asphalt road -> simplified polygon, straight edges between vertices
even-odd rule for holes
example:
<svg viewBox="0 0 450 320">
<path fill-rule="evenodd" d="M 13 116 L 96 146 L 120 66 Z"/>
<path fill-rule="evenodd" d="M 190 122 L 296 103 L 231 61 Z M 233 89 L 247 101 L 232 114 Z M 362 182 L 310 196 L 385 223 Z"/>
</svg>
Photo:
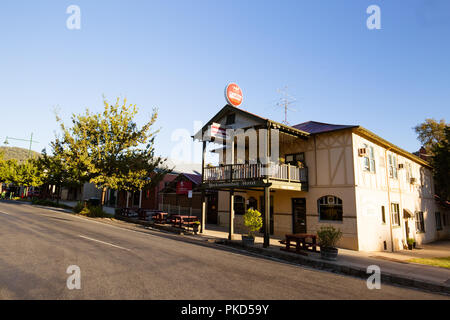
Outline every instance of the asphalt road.
<svg viewBox="0 0 450 320">
<path fill-rule="evenodd" d="M 214 245 L 206 246 L 184 241 L 182 236 L 172 235 L 157 231 L 142 232 L 107 223 L 100 222 L 51 209 L 46 209 L 21 203 L 0 202 L 0 299 L 291 299 L 445 299 L 449 297 L 384 284 L 380 290 L 368 290 L 364 280 L 334 274 L 244 254 L 231 250 L 225 250 Z M 69 265 L 78 265 L 81 271 L 81 289 L 68 290 L 66 283 L 69 276 L 66 272 Z"/>
</svg>

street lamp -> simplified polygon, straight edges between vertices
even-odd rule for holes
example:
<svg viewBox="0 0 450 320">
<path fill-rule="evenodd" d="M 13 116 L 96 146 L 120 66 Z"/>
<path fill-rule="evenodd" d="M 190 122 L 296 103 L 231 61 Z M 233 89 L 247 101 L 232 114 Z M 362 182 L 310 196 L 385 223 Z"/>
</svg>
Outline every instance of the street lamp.
<svg viewBox="0 0 450 320">
<path fill-rule="evenodd" d="M 32 143 L 40 143 L 37 141 L 33 140 L 33 133 L 31 133 L 31 137 L 30 140 L 24 139 L 20 139 L 6 136 L 6 138 L 4 142 L 5 145 L 8 145 L 9 143 L 8 139 L 12 139 L 13 140 L 29 142 L 30 143 L 29 148 L 29 156 L 31 159 L 31 151 Z"/>
</svg>

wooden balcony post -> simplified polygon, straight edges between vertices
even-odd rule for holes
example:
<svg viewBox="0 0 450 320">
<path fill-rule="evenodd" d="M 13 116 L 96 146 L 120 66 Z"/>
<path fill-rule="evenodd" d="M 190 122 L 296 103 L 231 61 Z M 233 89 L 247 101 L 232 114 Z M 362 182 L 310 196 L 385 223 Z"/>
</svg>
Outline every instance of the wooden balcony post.
<svg viewBox="0 0 450 320">
<path fill-rule="evenodd" d="M 287 169 L 288 175 L 287 173 L 288 182 L 290 182 L 290 180 L 291 166 L 288 162 Z"/>
<path fill-rule="evenodd" d="M 265 186 L 264 191 L 264 220 L 264 238 L 263 247 L 265 248 L 269 247 L 270 243 L 270 188 Z"/>
</svg>

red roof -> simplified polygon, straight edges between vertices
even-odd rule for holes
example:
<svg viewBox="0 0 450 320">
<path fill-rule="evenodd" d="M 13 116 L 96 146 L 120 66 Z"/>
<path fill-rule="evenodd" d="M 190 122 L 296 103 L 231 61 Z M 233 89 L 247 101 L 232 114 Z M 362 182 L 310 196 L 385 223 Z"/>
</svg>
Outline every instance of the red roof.
<svg viewBox="0 0 450 320">
<path fill-rule="evenodd" d="M 328 132 L 345 129 L 359 127 L 355 125 L 340 125 L 324 123 L 313 121 L 310 121 L 302 123 L 293 126 L 291 127 L 313 134 Z"/>
</svg>

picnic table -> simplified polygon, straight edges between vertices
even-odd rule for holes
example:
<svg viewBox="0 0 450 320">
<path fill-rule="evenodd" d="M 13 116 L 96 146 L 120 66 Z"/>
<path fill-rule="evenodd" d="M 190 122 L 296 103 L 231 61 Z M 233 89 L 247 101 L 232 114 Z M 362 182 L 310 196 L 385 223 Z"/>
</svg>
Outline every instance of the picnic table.
<svg viewBox="0 0 450 320">
<path fill-rule="evenodd" d="M 317 252 L 317 236 L 313 234 L 301 233 L 295 234 L 285 234 L 285 240 L 281 241 L 281 243 L 286 245 L 286 247 L 280 250 L 291 251 L 291 246 L 295 246 L 295 253 L 306 255 L 302 250 L 307 250 Z"/>
<path fill-rule="evenodd" d="M 162 223 L 166 221 L 168 214 L 167 212 L 155 212 L 154 214 L 153 212 L 152 219 L 153 221 L 158 223 Z"/>
<path fill-rule="evenodd" d="M 172 224 L 176 227 L 182 228 L 185 227 L 191 227 L 194 225 L 195 221 L 198 221 L 198 217 L 197 216 L 181 215 L 173 215 L 170 217 Z"/>
</svg>

